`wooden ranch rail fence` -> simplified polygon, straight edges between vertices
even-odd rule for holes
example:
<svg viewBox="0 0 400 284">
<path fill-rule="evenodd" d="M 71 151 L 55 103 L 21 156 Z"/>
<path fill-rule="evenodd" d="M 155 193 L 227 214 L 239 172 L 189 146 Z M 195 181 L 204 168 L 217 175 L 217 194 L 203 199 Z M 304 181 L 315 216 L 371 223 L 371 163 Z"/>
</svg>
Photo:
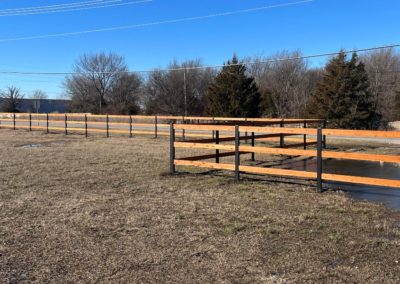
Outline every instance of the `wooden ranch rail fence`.
<svg viewBox="0 0 400 284">
<path fill-rule="evenodd" d="M 363 161 L 369 161 L 393 163 L 400 163 L 400 156 L 341 152 L 330 151 L 324 150 L 325 136 L 341 137 L 392 138 L 400 138 L 400 132 L 349 130 L 313 128 L 285 128 L 240 126 L 200 125 L 171 124 L 170 129 L 170 172 L 174 175 L 176 166 L 191 166 L 205 168 L 234 171 L 236 181 L 240 181 L 240 173 L 262 174 L 278 176 L 299 178 L 316 180 L 318 191 L 322 191 L 323 182 L 330 181 L 388 187 L 400 187 L 400 180 L 394 180 L 333 174 L 323 172 L 323 159 L 345 159 Z M 314 157 L 318 160 L 316 172 L 249 166 L 241 164 L 241 155 L 248 154 L 252 155 L 251 159 L 254 161 L 256 153 L 275 155 L 296 156 Z M 188 130 L 194 128 L 205 131 L 213 131 L 217 133 L 215 139 L 209 139 L 186 141 L 178 141 L 174 133 L 178 130 Z M 216 154 L 180 158 L 176 158 L 176 152 L 177 148 L 214 150 Z M 273 137 L 280 136 L 280 145 L 276 147 L 263 147 L 255 146 L 255 139 L 262 137 Z M 281 135 L 304 135 L 303 143 L 291 145 L 286 145 Z M 317 141 L 310 143 L 318 145 L 315 150 L 306 150 L 308 143 L 306 139 L 307 135 L 317 136 Z M 235 156 L 234 163 L 220 163 L 220 157 Z M 247 139 L 247 135 L 242 137 L 240 133 L 250 133 L 251 145 L 241 145 L 241 141 Z M 218 133 L 223 131 L 231 133 L 231 138 L 220 139 Z M 220 144 L 226 141 L 234 141 L 234 144 Z M 303 146 L 303 149 L 291 149 L 289 148 Z M 215 158 L 215 162 L 203 161 Z"/>
<path fill-rule="evenodd" d="M 102 134 L 108 137 L 114 134 L 132 136 L 137 135 L 147 135 L 157 137 L 170 135 L 169 126 L 171 122 L 184 124 L 188 123 L 226 124 L 234 124 L 241 123 L 247 125 L 257 125 L 261 126 L 270 125 L 276 125 L 283 128 L 287 125 L 301 125 L 305 127 L 314 124 L 321 124 L 324 120 L 308 119 L 279 119 L 257 118 L 234 118 L 212 117 L 202 117 L 164 116 L 160 115 L 154 116 L 128 115 L 103 115 L 81 114 L 72 113 L 60 114 L 53 113 L 49 114 L 21 113 L 0 113 L 0 128 L 34 130 L 41 130 L 48 133 L 53 132 L 63 133 L 67 135 L 72 133 L 77 134 L 83 134 L 87 137 L 91 134 Z M 214 137 L 216 133 L 199 133 L 195 128 L 190 131 L 182 129 L 181 134 L 182 138 Z"/>
</svg>

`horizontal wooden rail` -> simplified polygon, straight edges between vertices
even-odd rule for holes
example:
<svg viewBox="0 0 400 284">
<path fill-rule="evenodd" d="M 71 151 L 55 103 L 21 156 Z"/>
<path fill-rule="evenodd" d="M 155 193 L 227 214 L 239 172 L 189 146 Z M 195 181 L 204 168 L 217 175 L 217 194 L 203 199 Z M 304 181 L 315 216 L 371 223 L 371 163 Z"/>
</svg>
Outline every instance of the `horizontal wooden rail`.
<svg viewBox="0 0 400 284">
<path fill-rule="evenodd" d="M 362 184 L 375 186 L 392 187 L 399 187 L 400 189 L 400 180 L 391 180 L 387 179 L 371 178 L 366 177 L 350 176 L 346 175 L 330 174 L 322 174 L 322 179 L 325 181 L 343 182 L 345 183 Z"/>
<path fill-rule="evenodd" d="M 174 146 L 177 148 L 181 148 L 200 149 L 205 149 L 222 150 L 226 150 L 231 151 L 235 150 L 235 146 L 233 145 L 216 144 L 198 143 L 177 142 L 176 142 L 175 141 Z"/>
<path fill-rule="evenodd" d="M 205 125 L 185 124 L 175 124 L 174 127 L 175 130 L 193 130 L 212 131 L 235 131 L 235 126 L 214 125 Z"/>
<path fill-rule="evenodd" d="M 331 136 L 350 137 L 357 137 L 378 138 L 400 138 L 400 131 L 383 131 L 361 130 L 352 130 L 330 129 L 323 129 L 323 135 Z"/>
<path fill-rule="evenodd" d="M 210 159 L 217 158 L 235 156 L 236 152 L 232 151 L 233 152 L 227 152 L 219 153 L 218 155 L 216 154 L 203 155 L 188 157 L 184 158 L 180 158 L 179 160 L 192 161 L 198 161 Z M 251 154 L 251 152 L 239 152 L 239 155 Z"/>
<path fill-rule="evenodd" d="M 215 163 L 207 162 L 192 161 L 182 160 L 175 160 L 174 163 L 175 165 L 180 166 L 194 166 L 198 167 L 216 169 L 233 171 L 235 168 L 235 166 L 230 164 Z"/>
<path fill-rule="evenodd" d="M 266 133 L 273 133 L 288 134 L 309 135 L 317 135 L 317 129 L 305 128 L 295 128 L 275 127 L 258 127 L 246 126 L 242 126 L 239 128 L 240 132 L 245 132 Z"/>
</svg>

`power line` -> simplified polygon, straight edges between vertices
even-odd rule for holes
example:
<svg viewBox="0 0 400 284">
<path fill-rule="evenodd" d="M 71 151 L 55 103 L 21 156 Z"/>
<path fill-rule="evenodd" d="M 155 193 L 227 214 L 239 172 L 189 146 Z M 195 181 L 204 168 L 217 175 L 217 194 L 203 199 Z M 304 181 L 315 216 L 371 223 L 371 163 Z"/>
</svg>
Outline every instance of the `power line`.
<svg viewBox="0 0 400 284">
<path fill-rule="evenodd" d="M 334 52 L 309 55 L 292 57 L 288 57 L 275 59 L 255 61 L 239 62 L 241 63 L 233 64 L 212 65 L 204 66 L 185 67 L 175 68 L 170 68 L 147 70 L 126 71 L 112 72 L 95 72 L 101 74 L 126 74 L 145 73 L 149 73 L 155 71 L 180 71 L 189 70 L 210 69 L 226 67 L 233 66 L 262 64 L 278 62 L 287 61 L 301 60 L 322 57 L 326 57 L 338 55 L 342 53 L 347 54 L 355 53 L 372 51 L 384 49 L 396 48 L 400 47 L 400 44 L 393 44 L 391 45 L 387 45 L 376 47 L 367 48 L 359 49 L 355 49 L 347 51 Z M 0 75 L 2 74 L 15 75 L 46 75 L 50 76 L 69 75 L 87 75 L 92 73 L 86 72 L 43 72 L 21 71 L 0 71 Z M 400 72 L 400 70 L 391 70 L 392 73 Z"/>
<path fill-rule="evenodd" d="M 9 13 L 1 13 L 0 11 L 0 17 L 22 16 L 32 15 L 47 14 L 53 13 L 70 12 L 80 11 L 87 10 L 105 8 L 115 7 L 122 6 L 133 5 L 152 2 L 154 0 L 145 0 L 129 2 L 117 3 L 114 2 L 122 2 L 119 0 L 115 1 L 115 0 L 111 1 L 105 2 L 98 2 L 102 4 L 103 5 L 95 5 L 91 4 L 90 6 L 86 5 L 83 6 L 89 6 L 87 7 L 80 7 L 78 6 L 74 8 L 52 9 L 33 11 L 29 12 Z"/>
<path fill-rule="evenodd" d="M 112 0 L 92 0 L 88 1 L 84 1 L 69 3 L 60 4 L 46 5 L 37 6 L 29 7 L 2 9 L 0 9 L 1 12 L 14 12 L 30 10 L 48 9 L 53 8 L 60 8 L 78 5 L 88 5 L 101 3 L 106 2 Z M 122 0 L 113 0 L 116 1 L 124 1 Z"/>
<path fill-rule="evenodd" d="M 21 37 L 4 39 L 0 39 L 0 43 L 3 42 L 7 42 L 27 40 L 41 39 L 59 37 L 79 35 L 86 34 L 112 31 L 121 30 L 141 28 L 145 27 L 162 25 L 167 24 L 172 24 L 176 23 L 194 21 L 208 19 L 212 18 L 228 16 L 240 14 L 256 12 L 271 9 L 285 7 L 309 3 L 315 0 L 304 0 L 302 1 L 292 2 L 280 4 L 247 9 L 219 13 L 200 16 L 182 18 L 162 21 L 131 25 L 119 26 L 108 28 L 104 28 L 89 30 L 82 31 L 51 34 L 35 36 Z"/>
<path fill-rule="evenodd" d="M 87 1 L 68 3 L 52 5 L 48 5 L 31 7 L 18 8 L 2 9 L 1 8 L 0 13 L 5 13 L 20 12 L 36 10 L 64 8 L 68 8 L 72 6 L 79 6 L 92 5 L 103 4 L 103 3 L 112 1 L 113 2 L 120 2 L 123 0 L 90 0 L 92 1 Z"/>
</svg>

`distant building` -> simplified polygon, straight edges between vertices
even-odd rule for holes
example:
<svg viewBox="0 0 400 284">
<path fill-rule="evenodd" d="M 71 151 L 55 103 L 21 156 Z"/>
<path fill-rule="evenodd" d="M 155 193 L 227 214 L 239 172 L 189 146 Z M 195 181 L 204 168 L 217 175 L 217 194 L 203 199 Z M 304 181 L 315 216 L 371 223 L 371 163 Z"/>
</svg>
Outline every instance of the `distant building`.
<svg viewBox="0 0 400 284">
<path fill-rule="evenodd" d="M 69 100 L 53 99 L 23 99 L 21 103 L 17 106 L 18 112 L 25 113 L 31 112 L 34 113 L 64 113 L 68 111 L 68 105 L 70 102 Z M 0 107 L 2 103 L 2 100 L 0 97 Z"/>
</svg>

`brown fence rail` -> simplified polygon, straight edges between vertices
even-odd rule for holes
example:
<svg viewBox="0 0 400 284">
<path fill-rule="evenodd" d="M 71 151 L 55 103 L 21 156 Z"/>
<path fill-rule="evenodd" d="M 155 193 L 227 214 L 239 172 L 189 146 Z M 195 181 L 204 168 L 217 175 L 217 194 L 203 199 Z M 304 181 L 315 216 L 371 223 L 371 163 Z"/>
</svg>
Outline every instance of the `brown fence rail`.
<svg viewBox="0 0 400 284">
<path fill-rule="evenodd" d="M 67 114 L 58 114 L 54 113 L 48 114 L 22 113 L 0 113 L 0 128 L 33 130 L 41 130 L 47 132 L 57 132 L 67 134 L 84 134 L 85 136 L 102 134 L 107 137 L 114 135 L 125 135 L 131 137 L 138 135 L 144 135 L 156 137 L 161 136 L 170 136 L 169 127 L 171 122 L 178 124 L 189 124 L 188 129 L 182 129 L 180 133 L 181 137 L 185 139 L 203 138 L 207 137 L 213 139 L 216 134 L 212 130 L 208 133 L 198 131 L 202 124 L 214 124 L 217 126 L 233 124 L 264 126 L 268 125 L 273 126 L 285 127 L 287 125 L 301 126 L 308 127 L 315 124 L 322 124 L 324 120 L 312 119 L 279 119 L 257 118 L 225 118 L 221 117 L 163 116 L 121 115 L 100 115 L 69 113 Z M 228 136 L 221 135 L 220 139 L 229 139 Z M 189 128 L 192 124 L 196 124 L 196 127 Z M 273 136 L 265 136 L 265 138 L 270 138 Z"/>
<path fill-rule="evenodd" d="M 400 187 L 400 180 L 395 180 L 333 174 L 323 172 L 323 159 L 347 159 L 351 160 L 396 163 L 400 163 L 400 155 L 384 155 L 326 151 L 326 136 L 344 137 L 349 138 L 354 137 L 387 138 L 400 139 L 400 132 L 349 130 L 313 128 L 282 128 L 270 127 L 232 126 L 204 125 L 200 127 L 196 125 L 170 125 L 170 171 L 175 174 L 175 166 L 190 166 L 222 170 L 234 171 L 236 180 L 240 181 L 240 173 L 262 174 L 287 177 L 291 177 L 316 180 L 319 192 L 324 182 L 330 181 L 388 187 Z M 253 162 L 257 153 L 261 154 L 312 157 L 317 159 L 317 168 L 316 172 L 249 166 L 241 164 L 241 156 L 245 154 L 251 154 Z M 177 141 L 175 134 L 176 130 L 195 129 L 219 132 L 229 132 L 231 137 L 223 140 L 218 138 L 205 140 Z M 263 135 L 280 135 L 280 145 L 276 147 L 261 147 L 255 145 L 255 140 Z M 178 148 L 212 150 L 215 154 L 176 158 L 176 152 Z M 286 135 L 302 135 L 304 140 L 300 143 L 289 145 L 285 144 Z M 220 163 L 220 157 L 235 156 L 234 163 Z M 244 138 L 241 133 L 250 133 L 251 145 L 241 145 L 241 141 L 247 139 L 247 134 Z M 317 139 L 311 142 L 306 141 L 309 135 Z M 310 145 L 316 145 L 315 149 L 309 150 L 305 149 Z M 234 144 L 220 144 L 227 141 L 234 141 Z M 215 162 L 203 161 L 215 158 Z M 304 149 L 289 149 L 301 146 Z"/>
</svg>

